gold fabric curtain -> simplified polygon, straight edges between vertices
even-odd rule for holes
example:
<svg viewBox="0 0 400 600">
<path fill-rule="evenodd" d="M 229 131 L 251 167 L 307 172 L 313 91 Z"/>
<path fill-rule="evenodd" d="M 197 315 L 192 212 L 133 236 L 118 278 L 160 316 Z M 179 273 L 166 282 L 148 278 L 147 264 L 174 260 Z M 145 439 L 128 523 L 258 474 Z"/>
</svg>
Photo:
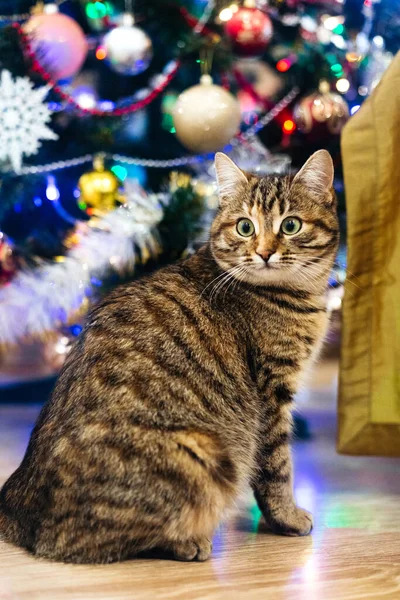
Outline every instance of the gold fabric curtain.
<svg viewBox="0 0 400 600">
<path fill-rule="evenodd" d="M 343 328 L 340 370 L 338 452 L 353 454 L 400 456 L 400 53 L 398 53 L 374 92 L 343 129 L 342 146 L 347 213 L 348 277 L 343 307 Z"/>
</svg>

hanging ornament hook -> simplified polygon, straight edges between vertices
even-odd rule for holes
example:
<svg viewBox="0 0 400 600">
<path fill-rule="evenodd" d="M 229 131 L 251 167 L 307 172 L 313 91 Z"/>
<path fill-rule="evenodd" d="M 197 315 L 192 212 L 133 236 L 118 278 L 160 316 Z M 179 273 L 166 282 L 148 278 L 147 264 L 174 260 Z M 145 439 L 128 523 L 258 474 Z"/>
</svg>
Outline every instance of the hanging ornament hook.
<svg viewBox="0 0 400 600">
<path fill-rule="evenodd" d="M 131 14 L 133 17 L 133 0 L 125 0 L 125 12 Z"/>
<path fill-rule="evenodd" d="M 131 27 L 135 25 L 135 18 L 133 8 L 133 0 L 125 0 L 125 10 L 123 15 L 122 16 L 122 25 L 127 26 L 131 26 Z"/>
<path fill-rule="evenodd" d="M 212 44 L 208 44 L 201 47 L 199 52 L 200 62 L 200 68 L 202 77 L 207 76 L 211 78 L 210 73 L 211 73 L 214 55 L 214 48 Z"/>
</svg>

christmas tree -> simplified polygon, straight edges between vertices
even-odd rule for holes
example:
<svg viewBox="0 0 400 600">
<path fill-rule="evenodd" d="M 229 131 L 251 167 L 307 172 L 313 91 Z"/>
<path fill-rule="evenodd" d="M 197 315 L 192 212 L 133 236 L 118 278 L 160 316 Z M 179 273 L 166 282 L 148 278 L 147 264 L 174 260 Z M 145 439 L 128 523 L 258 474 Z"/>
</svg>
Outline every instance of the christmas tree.
<svg viewBox="0 0 400 600">
<path fill-rule="evenodd" d="M 4 348 L 29 340 L 53 339 L 50 359 L 58 367 L 73 338 L 80 333 L 82 317 L 90 305 L 111 286 L 183 256 L 207 236 L 207 227 L 217 204 L 213 167 L 214 152 L 223 149 L 245 170 L 263 174 L 297 169 L 318 147 L 330 150 L 337 168 L 336 188 L 341 197 L 340 131 L 372 91 L 400 45 L 400 1 L 379 0 L 268 0 L 232 2 L 228 0 L 61 0 L 45 3 L 16 0 L 0 2 L 0 345 Z"/>
</svg>

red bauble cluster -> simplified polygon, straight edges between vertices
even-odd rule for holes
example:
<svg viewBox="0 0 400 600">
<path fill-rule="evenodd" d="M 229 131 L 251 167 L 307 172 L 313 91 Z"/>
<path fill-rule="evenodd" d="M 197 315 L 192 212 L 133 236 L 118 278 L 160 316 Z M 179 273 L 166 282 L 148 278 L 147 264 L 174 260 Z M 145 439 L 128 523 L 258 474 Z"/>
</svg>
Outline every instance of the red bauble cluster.
<svg viewBox="0 0 400 600">
<path fill-rule="evenodd" d="M 323 138 L 327 135 L 338 135 L 349 117 L 349 112 L 347 104 L 343 97 L 330 91 L 329 86 L 326 82 L 322 82 L 319 90 L 310 95 L 303 98 L 296 106 L 294 110 L 294 118 L 299 130 L 304 133 L 315 139 Z"/>
<path fill-rule="evenodd" d="M 273 33 L 272 22 L 266 14 L 255 8 L 243 6 L 239 9 L 225 25 L 225 31 L 227 36 L 232 40 L 235 52 L 242 56 L 252 57 L 262 55 L 271 40 Z"/>
</svg>

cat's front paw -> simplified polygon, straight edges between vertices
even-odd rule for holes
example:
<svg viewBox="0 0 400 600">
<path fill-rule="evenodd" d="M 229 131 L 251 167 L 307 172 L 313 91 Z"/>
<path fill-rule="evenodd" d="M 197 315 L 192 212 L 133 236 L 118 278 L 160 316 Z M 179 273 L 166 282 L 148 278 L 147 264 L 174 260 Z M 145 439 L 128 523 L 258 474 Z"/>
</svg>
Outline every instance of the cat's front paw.
<svg viewBox="0 0 400 600">
<path fill-rule="evenodd" d="M 305 536 L 310 534 L 313 528 L 313 518 L 311 513 L 295 505 L 291 505 L 291 506 L 283 508 L 271 514 L 269 514 L 266 520 L 273 532 L 281 535 L 292 536 Z"/>
<path fill-rule="evenodd" d="M 209 558 L 212 550 L 212 544 L 210 540 L 204 537 L 205 538 L 195 539 L 180 542 L 176 542 L 172 545 L 171 549 L 176 560 L 187 561 L 198 561 L 203 562 Z"/>
</svg>

